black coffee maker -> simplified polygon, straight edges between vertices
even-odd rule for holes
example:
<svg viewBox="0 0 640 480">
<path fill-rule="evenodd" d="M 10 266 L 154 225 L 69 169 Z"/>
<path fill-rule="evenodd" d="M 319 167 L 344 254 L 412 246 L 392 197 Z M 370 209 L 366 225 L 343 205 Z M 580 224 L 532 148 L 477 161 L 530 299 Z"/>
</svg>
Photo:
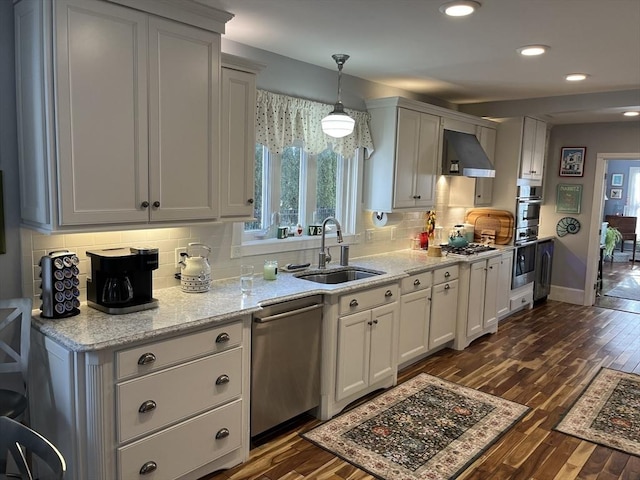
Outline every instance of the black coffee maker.
<svg viewBox="0 0 640 480">
<path fill-rule="evenodd" d="M 87 280 L 87 304 L 91 307 L 110 314 L 124 314 L 158 307 L 158 300 L 152 297 L 152 271 L 158 268 L 158 248 L 114 248 L 86 252 L 91 259 L 91 276 Z"/>
</svg>

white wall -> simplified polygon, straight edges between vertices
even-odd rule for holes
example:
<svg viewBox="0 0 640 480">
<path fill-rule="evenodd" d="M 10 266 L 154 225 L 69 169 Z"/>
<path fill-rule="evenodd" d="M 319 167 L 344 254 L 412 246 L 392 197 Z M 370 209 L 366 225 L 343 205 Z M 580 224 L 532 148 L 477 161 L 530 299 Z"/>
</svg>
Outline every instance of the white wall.
<svg viewBox="0 0 640 480">
<path fill-rule="evenodd" d="M 552 276 L 552 283 L 563 300 L 572 300 L 576 303 L 582 303 L 588 265 L 596 265 L 598 258 L 588 257 L 588 246 L 591 234 L 597 236 L 597 226 L 591 224 L 591 211 L 595 184 L 602 179 L 596 179 L 596 158 L 599 153 L 640 153 L 640 122 L 621 122 L 617 123 L 570 125 L 556 125 L 552 130 L 550 139 L 544 184 L 544 202 L 541 213 L 541 235 L 554 235 L 557 221 L 568 214 L 555 213 L 556 193 L 557 185 L 561 183 L 583 185 L 583 190 L 580 214 L 571 215 L 579 220 L 581 228 L 578 234 L 565 236 L 556 240 Z M 558 177 L 561 147 L 582 146 L 586 147 L 586 153 L 583 177 L 575 178 Z"/>
</svg>

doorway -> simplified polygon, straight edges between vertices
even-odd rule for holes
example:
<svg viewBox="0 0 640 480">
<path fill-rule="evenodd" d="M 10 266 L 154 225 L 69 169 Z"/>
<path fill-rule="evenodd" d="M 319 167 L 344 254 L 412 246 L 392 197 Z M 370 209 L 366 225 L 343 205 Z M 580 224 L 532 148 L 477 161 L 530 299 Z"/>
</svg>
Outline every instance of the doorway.
<svg viewBox="0 0 640 480">
<path fill-rule="evenodd" d="M 600 238 L 599 231 L 603 221 L 605 200 L 611 194 L 607 189 L 608 185 L 605 178 L 609 161 L 618 160 L 632 161 L 640 167 L 640 153 L 628 153 L 622 154 L 606 153 L 597 155 L 596 171 L 595 178 L 603 181 L 594 181 L 594 194 L 591 212 L 591 220 L 590 237 L 588 249 L 588 258 L 593 261 L 588 261 L 585 290 L 589 294 L 585 295 L 586 305 L 595 305 L 610 308 L 622 309 L 634 311 L 640 310 L 640 300 L 624 298 L 616 295 L 625 295 L 625 291 L 630 291 L 628 287 L 640 282 L 640 262 L 614 262 L 604 261 L 602 271 L 602 290 L 590 287 L 599 285 L 598 278 L 598 260 L 600 252 Z M 624 249 L 633 248 L 628 241 Z M 605 295 L 615 289 L 619 287 L 615 292 Z M 623 198 L 628 198 L 630 194 L 626 194 Z M 627 306 L 626 302 L 633 302 Z M 630 214 L 623 211 L 622 214 Z M 637 301 L 637 305 L 632 303 Z"/>
</svg>

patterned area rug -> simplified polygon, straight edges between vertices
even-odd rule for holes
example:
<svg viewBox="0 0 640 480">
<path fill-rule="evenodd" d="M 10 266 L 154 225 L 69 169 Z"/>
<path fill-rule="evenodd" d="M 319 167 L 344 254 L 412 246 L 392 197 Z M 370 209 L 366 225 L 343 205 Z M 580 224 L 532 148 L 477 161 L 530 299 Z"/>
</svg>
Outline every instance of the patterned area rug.
<svg viewBox="0 0 640 480">
<path fill-rule="evenodd" d="M 384 393 L 370 401 L 331 420 L 302 435 L 308 440 L 375 476 L 387 480 L 411 480 L 415 479 L 442 480 L 455 478 L 502 435 L 529 411 L 528 407 L 425 374 L 420 375 Z"/>
<path fill-rule="evenodd" d="M 613 448 L 631 454 L 640 456 L 640 375 L 633 374 L 602 368 L 555 429 L 561 432 L 592 442 Z"/>
</svg>

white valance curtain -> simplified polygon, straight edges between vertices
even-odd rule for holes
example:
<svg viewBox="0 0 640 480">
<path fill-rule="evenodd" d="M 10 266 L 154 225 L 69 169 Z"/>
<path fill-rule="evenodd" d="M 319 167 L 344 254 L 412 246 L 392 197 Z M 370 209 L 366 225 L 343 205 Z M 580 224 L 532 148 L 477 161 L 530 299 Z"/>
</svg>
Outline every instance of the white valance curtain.
<svg viewBox="0 0 640 480">
<path fill-rule="evenodd" d="M 306 151 L 312 154 L 317 154 L 330 147 L 337 153 L 345 157 L 351 157 L 357 148 L 362 147 L 366 149 L 367 155 L 371 154 L 374 148 L 369 127 L 370 113 L 344 109 L 355 120 L 355 124 L 353 133 L 342 138 L 336 138 L 330 137 L 323 133 L 321 126 L 321 120 L 332 111 L 333 105 L 326 104 L 269 92 L 258 89 L 257 97 L 256 142 L 266 146 L 272 153 L 280 153 L 287 147 L 292 145 L 296 141 L 302 141 Z"/>
</svg>

